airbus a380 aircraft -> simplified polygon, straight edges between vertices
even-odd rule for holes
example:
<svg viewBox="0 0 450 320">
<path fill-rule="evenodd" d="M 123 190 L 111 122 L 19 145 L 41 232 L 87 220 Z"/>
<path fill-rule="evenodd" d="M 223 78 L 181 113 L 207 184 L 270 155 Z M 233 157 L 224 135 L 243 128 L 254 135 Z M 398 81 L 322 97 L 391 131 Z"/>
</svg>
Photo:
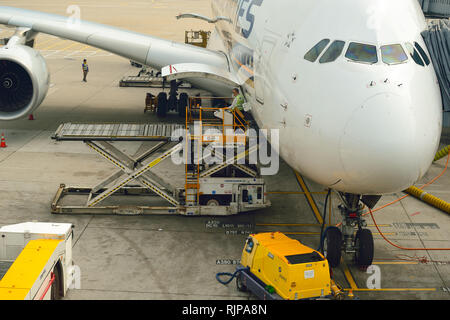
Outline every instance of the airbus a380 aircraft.
<svg viewBox="0 0 450 320">
<path fill-rule="evenodd" d="M 343 222 L 341 230 L 330 228 L 324 248 L 332 265 L 339 263 L 341 248 L 359 255 L 360 264 L 371 264 L 373 253 L 372 237 L 364 232 L 360 201 L 374 207 L 380 195 L 401 191 L 418 181 L 430 167 L 439 143 L 442 119 L 442 104 L 438 81 L 420 33 L 426 28 L 426 21 L 417 0 L 212 0 L 214 19 L 191 14 L 178 16 L 204 19 L 217 25 L 207 50 L 90 22 L 71 23 L 67 17 L 8 7 L 0 7 L 0 24 L 17 27 L 17 32 L 0 51 L 0 120 L 12 120 L 28 115 L 41 104 L 48 90 L 49 76 L 45 61 L 39 53 L 27 45 L 38 33 L 45 33 L 97 47 L 163 71 L 171 79 L 185 79 L 220 96 L 229 95 L 233 86 L 240 85 L 258 126 L 265 129 L 280 129 L 280 156 L 293 168 L 320 184 L 338 191 L 344 204 L 342 208 Z"/>
</svg>

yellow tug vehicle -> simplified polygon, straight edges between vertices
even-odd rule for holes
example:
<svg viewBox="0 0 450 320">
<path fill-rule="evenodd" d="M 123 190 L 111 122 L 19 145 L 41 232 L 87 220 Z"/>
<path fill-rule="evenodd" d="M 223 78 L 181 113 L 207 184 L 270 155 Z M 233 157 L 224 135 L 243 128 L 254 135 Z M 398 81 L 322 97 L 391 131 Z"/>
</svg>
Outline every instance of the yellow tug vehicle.
<svg viewBox="0 0 450 320">
<path fill-rule="evenodd" d="M 241 265 L 237 266 L 236 277 L 236 284 L 239 291 L 250 291 L 260 299 L 267 300 L 300 300 L 339 297 L 343 294 L 330 277 L 330 268 L 327 260 L 322 254 L 279 232 L 263 233 L 250 235 L 246 242 L 241 259 Z"/>
</svg>

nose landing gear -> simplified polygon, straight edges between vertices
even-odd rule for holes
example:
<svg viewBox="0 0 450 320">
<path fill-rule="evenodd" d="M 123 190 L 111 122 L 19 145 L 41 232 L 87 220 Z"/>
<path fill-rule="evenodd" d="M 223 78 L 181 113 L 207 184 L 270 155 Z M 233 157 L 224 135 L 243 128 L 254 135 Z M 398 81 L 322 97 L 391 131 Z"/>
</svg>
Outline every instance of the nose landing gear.
<svg viewBox="0 0 450 320">
<path fill-rule="evenodd" d="M 361 196 L 352 194 L 340 194 L 343 204 L 338 207 L 344 220 L 340 227 L 330 227 L 326 229 L 324 237 L 323 248 L 324 254 L 327 258 L 331 267 L 337 267 L 340 263 L 342 252 L 353 255 L 353 259 L 356 265 L 363 269 L 365 269 L 372 264 L 374 253 L 374 245 L 372 233 L 369 229 L 366 229 L 367 225 L 366 221 L 362 218 L 362 213 L 364 206 L 361 202 Z"/>
</svg>

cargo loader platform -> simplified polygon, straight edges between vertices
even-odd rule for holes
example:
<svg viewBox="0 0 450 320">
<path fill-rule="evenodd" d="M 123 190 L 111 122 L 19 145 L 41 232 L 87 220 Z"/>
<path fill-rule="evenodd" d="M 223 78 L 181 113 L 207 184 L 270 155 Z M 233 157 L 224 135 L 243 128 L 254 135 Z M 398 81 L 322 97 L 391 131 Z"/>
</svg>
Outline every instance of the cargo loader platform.
<svg viewBox="0 0 450 320">
<path fill-rule="evenodd" d="M 118 169 L 94 187 L 79 187 L 60 185 L 52 202 L 51 211 L 55 214 L 110 214 L 133 215 L 166 214 L 226 216 L 269 207 L 271 202 L 266 199 L 265 182 L 259 175 L 257 165 L 243 164 L 250 154 L 258 150 L 258 146 L 249 146 L 244 136 L 230 138 L 224 131 L 225 125 L 223 120 L 206 116 L 206 113 L 223 112 L 212 108 L 198 108 L 193 112 L 187 112 L 190 121 L 186 121 L 186 125 L 176 124 L 130 124 L 124 123 L 108 124 L 66 123 L 59 126 L 52 139 L 59 141 L 78 141 L 82 142 Z M 184 167 L 184 185 L 174 185 L 172 180 L 157 173 L 152 169 L 181 151 L 185 160 Z M 155 142 L 145 152 L 134 158 L 116 147 L 113 143 L 118 142 Z M 66 205 L 61 201 L 68 196 L 83 196 L 88 199 L 83 203 Z M 152 201 L 145 201 L 150 197 L 159 197 L 165 204 L 150 205 Z M 210 164 L 202 163 L 212 156 L 223 161 Z M 127 197 L 126 202 L 114 203 L 113 196 Z M 231 147 L 234 156 L 225 158 L 229 153 Z M 137 204 L 127 200 L 135 199 L 140 196 Z M 194 119 L 193 113 L 199 115 L 201 119 Z M 212 135 L 210 129 L 216 130 Z M 205 146 L 209 146 L 204 153 Z M 200 134 L 197 132 L 200 125 Z"/>
</svg>

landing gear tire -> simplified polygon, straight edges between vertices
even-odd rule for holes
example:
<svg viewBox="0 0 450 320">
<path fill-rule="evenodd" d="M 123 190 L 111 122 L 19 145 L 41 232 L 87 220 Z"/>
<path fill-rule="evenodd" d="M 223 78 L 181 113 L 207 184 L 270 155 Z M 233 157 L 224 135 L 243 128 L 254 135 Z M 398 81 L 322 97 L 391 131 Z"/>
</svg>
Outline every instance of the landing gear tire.
<svg viewBox="0 0 450 320">
<path fill-rule="evenodd" d="M 240 275 L 237 275 L 236 280 L 236 286 L 238 291 L 243 292 L 248 292 L 248 289 L 247 288 L 243 283 L 242 279 Z"/>
<path fill-rule="evenodd" d="M 188 105 L 188 95 L 185 93 L 181 93 L 180 96 L 178 104 L 178 113 L 181 118 L 184 118 L 186 115 L 186 108 Z"/>
<path fill-rule="evenodd" d="M 162 92 L 158 94 L 157 99 L 157 116 L 160 117 L 165 117 L 167 114 L 167 106 L 168 102 L 167 98 L 167 94 L 163 92 Z"/>
<path fill-rule="evenodd" d="M 373 261 L 374 251 L 374 243 L 372 233 L 369 229 L 361 229 L 357 231 L 355 238 L 355 264 L 361 268 L 365 269 L 371 265 Z"/>
<path fill-rule="evenodd" d="M 340 230 L 336 227 L 331 227 L 327 229 L 324 241 L 323 248 L 324 254 L 332 268 L 336 268 L 340 263 L 342 251 L 341 249 L 342 245 L 342 234 Z"/>
</svg>

